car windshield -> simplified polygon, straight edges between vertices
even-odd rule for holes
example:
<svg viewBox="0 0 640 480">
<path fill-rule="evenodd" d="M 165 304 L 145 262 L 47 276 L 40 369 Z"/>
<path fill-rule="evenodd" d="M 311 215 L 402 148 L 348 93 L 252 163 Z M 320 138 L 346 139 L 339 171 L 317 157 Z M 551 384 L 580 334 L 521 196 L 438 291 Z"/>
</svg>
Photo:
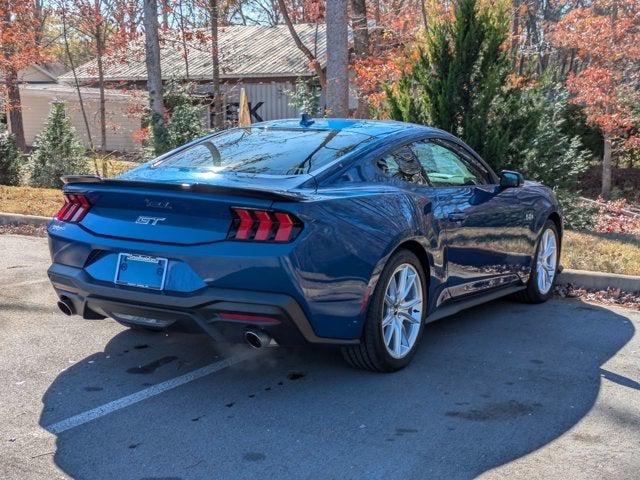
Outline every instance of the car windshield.
<svg viewBox="0 0 640 480">
<path fill-rule="evenodd" d="M 280 175 L 297 175 L 312 172 L 344 155 L 375 138 L 364 133 L 344 130 L 316 129 L 274 129 L 255 127 L 251 128 L 236 128 L 221 133 L 158 161 L 151 165 L 153 169 L 172 168 L 217 172 L 235 172 Z"/>
</svg>

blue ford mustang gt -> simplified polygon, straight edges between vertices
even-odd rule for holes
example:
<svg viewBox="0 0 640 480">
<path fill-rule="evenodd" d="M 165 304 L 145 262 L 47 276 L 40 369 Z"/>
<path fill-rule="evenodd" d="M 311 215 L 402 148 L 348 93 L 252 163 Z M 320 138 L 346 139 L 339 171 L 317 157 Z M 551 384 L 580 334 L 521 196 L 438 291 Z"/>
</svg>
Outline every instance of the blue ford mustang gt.
<svg viewBox="0 0 640 480">
<path fill-rule="evenodd" d="M 199 327 L 218 341 L 247 342 L 255 347 L 312 343 L 340 346 L 347 361 L 357 367 L 386 372 L 404 368 L 414 355 L 426 323 L 492 299 L 514 293 L 526 302 L 542 302 L 550 297 L 559 265 L 562 225 L 558 204 L 550 189 L 507 170 L 498 175 L 476 153 L 456 137 L 436 129 L 399 122 L 331 119 L 311 121 L 281 120 L 232 129 L 204 137 L 153 160 L 114 179 L 85 176 L 65 176 L 64 204 L 48 228 L 52 264 L 48 272 L 63 312 L 91 319 L 110 317 L 132 328 Z"/>
</svg>

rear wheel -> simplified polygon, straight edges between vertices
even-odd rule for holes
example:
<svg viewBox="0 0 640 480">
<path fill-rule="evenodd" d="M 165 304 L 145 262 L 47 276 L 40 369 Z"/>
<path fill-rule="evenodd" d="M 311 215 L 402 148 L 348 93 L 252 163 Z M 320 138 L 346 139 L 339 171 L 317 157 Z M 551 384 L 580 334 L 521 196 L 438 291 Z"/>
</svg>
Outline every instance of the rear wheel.
<svg viewBox="0 0 640 480">
<path fill-rule="evenodd" d="M 556 225 L 553 221 L 548 220 L 545 225 L 540 234 L 530 277 L 527 284 L 527 288 L 518 294 L 518 298 L 523 301 L 530 303 L 541 303 L 546 301 L 552 296 L 556 280 L 559 260 L 559 237 Z"/>
<path fill-rule="evenodd" d="M 345 358 L 352 366 L 379 372 L 390 372 L 398 370 L 409 364 L 415 353 L 424 328 L 424 319 L 427 307 L 426 284 L 425 275 L 419 260 L 413 253 L 407 250 L 400 250 L 391 257 L 384 268 L 370 302 L 362 338 L 359 345 L 343 347 L 342 351 Z"/>
</svg>

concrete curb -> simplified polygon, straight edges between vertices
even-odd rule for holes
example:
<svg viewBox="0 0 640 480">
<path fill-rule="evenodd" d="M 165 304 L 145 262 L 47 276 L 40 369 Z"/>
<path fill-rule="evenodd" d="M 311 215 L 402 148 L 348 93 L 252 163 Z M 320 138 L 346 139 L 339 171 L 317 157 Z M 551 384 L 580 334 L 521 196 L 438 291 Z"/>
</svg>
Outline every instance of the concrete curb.
<svg viewBox="0 0 640 480">
<path fill-rule="evenodd" d="M 562 285 L 572 284 L 572 286 L 595 290 L 605 290 L 608 288 L 619 289 L 628 292 L 640 292 L 640 276 L 635 276 L 578 270 L 564 269 L 558 278 L 558 283 Z"/>
<path fill-rule="evenodd" d="M 22 225 L 43 226 L 47 226 L 51 219 L 51 217 L 47 217 L 39 216 L 18 214 L 6 213 L 0 213 L 0 225 Z"/>
</svg>

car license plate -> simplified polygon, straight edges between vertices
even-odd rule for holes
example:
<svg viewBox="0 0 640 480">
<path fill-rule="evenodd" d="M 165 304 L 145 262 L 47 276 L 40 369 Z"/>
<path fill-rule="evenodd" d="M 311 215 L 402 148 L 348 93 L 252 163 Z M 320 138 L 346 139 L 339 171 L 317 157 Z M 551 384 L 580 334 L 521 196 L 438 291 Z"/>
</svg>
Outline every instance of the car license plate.
<svg viewBox="0 0 640 480">
<path fill-rule="evenodd" d="M 168 262 L 166 258 L 153 257 L 139 254 L 119 253 L 115 276 L 115 283 L 117 284 L 149 289 L 160 290 L 164 288 Z"/>
</svg>

